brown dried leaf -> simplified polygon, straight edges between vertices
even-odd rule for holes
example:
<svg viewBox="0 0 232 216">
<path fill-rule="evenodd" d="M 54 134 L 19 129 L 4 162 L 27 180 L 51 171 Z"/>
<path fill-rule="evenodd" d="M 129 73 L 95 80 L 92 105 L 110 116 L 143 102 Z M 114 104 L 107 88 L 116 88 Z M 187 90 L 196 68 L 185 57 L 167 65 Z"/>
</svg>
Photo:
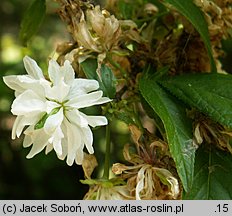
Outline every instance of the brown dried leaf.
<svg viewBox="0 0 232 216">
<path fill-rule="evenodd" d="M 94 170 L 98 165 L 98 163 L 95 156 L 93 154 L 89 154 L 85 153 L 84 156 L 83 163 L 82 161 L 82 166 L 85 176 L 87 179 L 91 179 L 91 175 Z"/>
</svg>

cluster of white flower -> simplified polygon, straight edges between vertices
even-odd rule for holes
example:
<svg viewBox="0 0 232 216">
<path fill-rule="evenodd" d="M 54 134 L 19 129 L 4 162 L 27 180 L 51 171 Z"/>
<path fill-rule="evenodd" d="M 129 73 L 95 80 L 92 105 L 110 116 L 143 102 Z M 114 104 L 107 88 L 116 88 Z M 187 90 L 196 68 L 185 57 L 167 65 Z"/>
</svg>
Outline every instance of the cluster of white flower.
<svg viewBox="0 0 232 216">
<path fill-rule="evenodd" d="M 95 80 L 75 78 L 75 74 L 70 62 L 65 60 L 63 67 L 54 60 L 49 61 L 48 73 L 49 79 L 45 79 L 42 71 L 34 60 L 26 56 L 24 59 L 24 64 L 28 75 L 14 75 L 3 77 L 4 81 L 11 89 L 15 90 L 15 94 L 16 98 L 13 102 L 11 112 L 17 116 L 12 131 L 12 138 L 14 139 L 22 134 L 23 130 L 25 135 L 23 146 L 27 147 L 33 144 L 31 150 L 26 158 L 31 158 L 35 155 L 40 152 L 46 147 L 46 153 L 54 149 L 59 159 L 64 159 L 67 155 L 67 164 L 71 166 L 75 160 L 76 164 L 81 164 L 83 160 L 83 150 L 85 146 L 90 154 L 94 153 L 93 144 L 93 135 L 89 126 L 93 127 L 98 126 L 107 125 L 107 119 L 103 116 L 88 116 L 83 113 L 79 109 L 109 102 L 109 98 L 103 96 L 103 92 L 99 90 L 95 91 L 99 88 L 99 83 Z"/>
</svg>

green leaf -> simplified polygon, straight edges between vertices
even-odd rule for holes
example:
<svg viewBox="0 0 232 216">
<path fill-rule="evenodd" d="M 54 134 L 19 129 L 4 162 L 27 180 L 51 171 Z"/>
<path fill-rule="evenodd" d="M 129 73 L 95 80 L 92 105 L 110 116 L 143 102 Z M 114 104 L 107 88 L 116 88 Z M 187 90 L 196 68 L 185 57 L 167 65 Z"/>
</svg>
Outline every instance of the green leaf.
<svg viewBox="0 0 232 216">
<path fill-rule="evenodd" d="M 147 76 L 143 76 L 139 82 L 139 87 L 142 95 L 148 103 L 158 115 L 161 119 L 164 125 L 169 146 L 171 154 L 176 164 L 176 167 L 184 188 L 187 192 L 192 185 L 194 166 L 195 148 L 193 144 L 192 136 L 192 124 L 189 118 L 186 117 L 185 109 L 175 98 L 168 94 L 157 84 L 155 79 Z"/>
<path fill-rule="evenodd" d="M 93 79 L 98 80 L 98 77 L 96 72 L 97 68 L 97 63 L 96 59 L 92 59 L 90 58 L 81 63 L 81 67 L 85 75 L 88 79 Z"/>
<path fill-rule="evenodd" d="M 57 113 L 60 109 L 59 106 L 58 108 L 54 108 L 49 114 L 45 113 L 39 121 L 35 124 L 34 128 L 35 130 L 43 128 L 46 121 L 48 117 Z"/>
<path fill-rule="evenodd" d="M 209 34 L 208 30 L 208 26 L 205 20 L 204 16 L 202 12 L 193 2 L 193 0 L 166 0 L 164 1 L 172 5 L 183 15 L 189 20 L 199 33 L 201 36 L 203 41 L 204 41 L 210 60 L 211 66 L 211 70 L 212 72 L 216 72 L 217 71 L 212 52 Z"/>
<path fill-rule="evenodd" d="M 105 90 L 105 93 L 107 97 L 112 98 L 114 98 L 116 93 L 116 80 L 114 75 L 112 71 L 108 66 L 104 65 L 103 64 L 101 68 L 102 88 L 106 89 Z"/>
<path fill-rule="evenodd" d="M 98 74 L 96 73 L 97 67 L 97 60 L 93 59 L 88 59 L 81 63 L 81 66 L 87 78 L 97 80 L 99 83 L 100 89 L 103 91 L 104 95 L 112 99 L 113 98 L 115 97 L 116 93 L 116 79 L 111 69 L 107 66 L 103 64 L 101 67 L 101 69 L 100 73 L 101 77 L 99 78 Z"/>
<path fill-rule="evenodd" d="M 205 114 L 209 116 L 215 121 L 220 123 L 230 128 L 232 128 L 232 75 L 216 74 L 194 74 L 190 75 L 186 75 L 171 77 L 164 80 L 159 83 L 169 90 L 175 95 L 191 106 L 195 107 L 199 110 Z"/>
<path fill-rule="evenodd" d="M 34 0 L 25 13 L 23 19 L 21 23 L 21 27 L 19 35 L 20 39 L 22 42 L 24 46 L 26 46 L 28 41 L 31 39 L 38 30 L 44 18 L 46 11 L 46 1 L 44 0 Z"/>
<path fill-rule="evenodd" d="M 197 152 L 196 155 L 195 174 L 194 179 L 191 190 L 190 189 L 188 193 L 184 194 L 183 199 L 200 200 L 232 200 L 232 188 L 231 184 L 232 174 L 231 169 L 232 171 L 232 155 L 212 147 L 207 149 L 205 146 L 201 146 Z"/>
<path fill-rule="evenodd" d="M 154 111 L 143 97 L 141 97 L 141 101 L 143 108 L 148 116 L 152 119 L 153 119 L 155 123 L 155 127 L 158 129 L 164 139 L 166 136 L 166 134 L 164 126 L 162 121 L 155 111 Z"/>
</svg>

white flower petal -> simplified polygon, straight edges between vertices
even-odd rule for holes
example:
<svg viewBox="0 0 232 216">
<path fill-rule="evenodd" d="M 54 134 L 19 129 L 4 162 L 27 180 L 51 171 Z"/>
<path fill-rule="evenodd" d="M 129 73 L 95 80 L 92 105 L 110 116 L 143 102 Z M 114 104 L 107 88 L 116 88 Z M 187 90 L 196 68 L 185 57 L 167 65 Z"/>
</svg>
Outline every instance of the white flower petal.
<svg viewBox="0 0 232 216">
<path fill-rule="evenodd" d="M 77 110 L 69 110 L 71 111 L 66 111 L 66 116 L 68 120 L 72 123 L 77 125 L 81 127 L 86 127 L 88 126 L 88 122 L 85 117 L 86 116 L 81 115 L 82 113 Z"/>
<path fill-rule="evenodd" d="M 93 101 L 95 100 L 91 101 L 84 101 L 78 105 L 78 109 L 79 109 L 92 106 L 97 105 L 98 105 L 110 102 L 111 100 L 112 102 L 112 100 L 106 97 L 103 97 L 99 98 L 100 99 Z"/>
<path fill-rule="evenodd" d="M 63 124 L 63 130 L 65 134 L 66 132 L 66 136 L 65 138 L 63 143 L 62 141 L 62 146 L 65 152 L 64 151 L 61 159 L 63 159 L 67 154 L 67 158 L 66 162 L 70 167 L 73 163 L 78 153 L 78 151 L 83 151 L 84 146 L 82 143 L 82 138 L 80 128 L 76 125 L 71 123 L 66 119 L 64 119 Z"/>
<path fill-rule="evenodd" d="M 93 145 L 92 147 L 93 143 L 93 135 L 91 129 L 88 127 L 84 128 L 81 128 L 82 136 L 83 136 L 82 138 L 87 149 L 90 154 L 93 154 L 94 152 Z"/>
<path fill-rule="evenodd" d="M 81 151 L 83 151 L 83 147 L 81 150 L 80 147 L 84 145 L 81 145 L 82 141 L 81 137 L 81 133 L 78 132 L 78 128 L 76 126 L 72 125 L 70 125 L 69 128 L 67 136 L 68 136 L 68 150 L 67 159 L 67 163 L 70 167 L 72 165 L 76 157 L 78 150 Z"/>
<path fill-rule="evenodd" d="M 65 83 L 71 85 L 74 80 L 75 77 L 75 73 L 72 67 L 70 62 L 67 60 L 65 61 L 63 66 L 61 66 L 53 59 L 49 61 L 49 66 L 48 71 L 50 79 L 53 83 L 55 85 L 60 85 L 58 84 L 62 81 L 60 80 L 64 80 Z"/>
<path fill-rule="evenodd" d="M 63 114 L 63 108 L 61 108 L 57 113 L 52 115 L 48 117 L 44 125 L 44 129 L 45 133 L 46 133 L 51 136 L 50 137 L 48 141 L 48 142 L 53 144 L 53 147 L 57 155 L 62 155 L 62 148 L 61 141 L 64 136 L 64 135 L 61 129 L 61 125 L 64 117 Z"/>
<path fill-rule="evenodd" d="M 24 65 L 26 70 L 29 75 L 36 79 L 44 78 L 42 70 L 40 68 L 34 60 L 27 56 L 25 56 L 23 60 L 24 61 Z"/>
<path fill-rule="evenodd" d="M 43 139 L 43 143 L 41 139 L 38 139 L 40 140 L 34 142 L 31 149 L 29 153 L 26 157 L 28 159 L 30 159 L 35 156 L 35 155 L 39 153 L 44 149 L 47 144 L 47 140 Z M 38 142 L 39 141 L 41 142 Z"/>
<path fill-rule="evenodd" d="M 10 88 L 18 92 L 22 93 L 25 89 L 21 84 L 20 86 L 19 80 L 17 75 L 9 75 L 11 76 L 7 76 L 3 77 L 3 80 L 6 85 Z"/>
<path fill-rule="evenodd" d="M 48 71 L 50 80 L 51 80 L 54 85 L 58 85 L 58 84 L 61 80 L 63 76 L 63 75 L 60 70 L 60 65 L 53 59 L 52 58 L 49 62 Z"/>
<path fill-rule="evenodd" d="M 44 96 L 44 89 L 42 85 L 41 87 L 41 83 L 46 83 L 50 85 L 48 81 L 44 79 L 37 80 L 33 78 L 32 78 L 28 75 L 21 75 L 15 76 L 17 75 L 10 75 L 12 76 L 7 76 L 3 77 L 3 81 L 5 82 L 7 86 L 14 90 L 15 90 L 15 95 L 16 97 L 28 89 L 30 89 L 37 93 L 38 95 L 43 96 Z"/>
<path fill-rule="evenodd" d="M 25 126 L 29 125 L 33 125 L 38 121 L 39 117 L 40 116 L 31 116 L 27 117 L 23 116 L 17 116 L 14 123 L 12 130 L 12 139 L 16 139 L 15 138 L 20 136 Z"/>
<path fill-rule="evenodd" d="M 101 97 L 103 98 L 98 99 L 95 103 L 94 105 L 98 105 L 110 102 L 112 101 L 112 99 L 105 97 Z"/>
<path fill-rule="evenodd" d="M 51 100 L 55 100 L 61 103 L 64 101 L 68 94 L 70 89 L 70 86 L 66 84 L 65 84 L 63 80 L 61 80 L 58 84 L 51 87 L 49 86 L 46 87 L 46 97 Z"/>
<path fill-rule="evenodd" d="M 64 135 L 64 137 L 61 141 L 62 149 L 62 153 L 61 155 L 57 155 L 60 160 L 64 160 L 67 155 L 68 149 L 68 135 L 67 137 L 68 131 L 66 127 L 65 122 L 66 121 L 68 120 L 65 117 L 61 125 L 61 128 Z"/>
<path fill-rule="evenodd" d="M 57 155 L 57 156 L 59 160 L 64 160 L 67 154 L 65 155 L 64 155 L 62 150 L 62 155 Z"/>
<path fill-rule="evenodd" d="M 33 125 L 30 125 L 24 132 L 25 135 L 23 143 L 23 147 L 29 147 L 32 143 L 33 145 L 33 137 L 35 133 L 35 130 Z"/>
<path fill-rule="evenodd" d="M 50 139 L 49 138 L 49 142 L 53 144 L 53 147 L 58 156 L 61 156 L 62 154 L 62 147 L 61 142 L 62 144 L 62 139 L 64 136 L 64 135 L 60 127 L 61 126 L 58 126 L 55 131 L 52 135 Z"/>
<path fill-rule="evenodd" d="M 99 126 L 103 126 L 108 124 L 108 121 L 106 117 L 104 116 L 88 116 L 81 112 L 80 111 L 80 115 L 84 116 L 82 117 L 85 118 L 90 126 L 94 127 Z"/>
<path fill-rule="evenodd" d="M 51 85 L 51 83 L 43 78 L 39 79 L 40 80 L 32 79 L 30 76 L 26 75 L 22 75 L 18 76 L 18 84 L 25 89 L 24 90 L 30 89 L 34 91 L 35 93 L 41 97 L 44 97 L 45 95 L 45 90 L 43 86 L 44 85 Z"/>
<path fill-rule="evenodd" d="M 60 107 L 60 106 L 61 105 L 56 102 L 50 101 L 46 101 L 46 111 L 48 114 L 54 109 Z"/>
<path fill-rule="evenodd" d="M 26 147 L 24 148 L 31 146 L 33 142 L 32 137 L 29 135 L 25 135 L 23 143 L 23 147 Z"/>
<path fill-rule="evenodd" d="M 86 94 L 79 96 L 76 97 L 69 100 L 66 104 L 66 105 L 80 109 L 79 108 L 89 107 L 88 106 L 102 97 L 103 93 L 102 91 L 97 91 L 95 92 L 91 92 L 93 93 Z"/>
<path fill-rule="evenodd" d="M 57 127 L 60 127 L 64 117 L 63 112 L 63 108 L 60 108 L 60 109 L 57 113 L 50 116 L 49 116 L 45 122 L 44 126 L 44 130 L 46 133 L 52 135 L 50 134 L 54 133 Z"/>
<path fill-rule="evenodd" d="M 31 150 L 27 156 L 28 160 L 29 159 L 33 157 L 44 149 L 48 143 L 48 140 L 49 136 L 45 134 L 46 133 L 42 130 L 44 129 L 37 129 L 39 130 L 34 130 L 33 135 L 32 133 L 31 138 L 33 142 L 33 144 Z"/>
<path fill-rule="evenodd" d="M 36 93 L 31 90 L 26 90 L 26 91 L 19 95 L 13 102 L 11 112 L 15 115 L 31 115 L 38 114 L 44 112 L 46 108 L 45 104 L 45 100 L 41 99 Z"/>
<path fill-rule="evenodd" d="M 48 143 L 48 145 L 47 145 L 45 150 L 45 154 L 47 154 L 53 150 L 53 146 L 52 143 Z"/>
<path fill-rule="evenodd" d="M 61 68 L 61 72 L 63 75 L 65 83 L 71 85 L 74 80 L 75 76 L 75 73 L 73 68 L 70 62 L 71 61 L 66 60 L 64 63 L 64 64 Z"/>
<path fill-rule="evenodd" d="M 15 81 L 20 82 L 20 86 L 22 84 L 30 84 L 39 83 L 39 79 L 35 79 L 28 75 L 18 75 L 17 78 L 17 80 Z"/>
<path fill-rule="evenodd" d="M 84 157 L 84 152 L 83 151 L 84 145 L 85 144 L 81 143 L 81 147 L 77 150 L 75 161 L 77 165 L 81 165 L 83 161 Z"/>
<path fill-rule="evenodd" d="M 111 101 L 109 98 L 103 97 L 102 96 L 103 92 L 101 91 L 97 91 L 95 92 L 94 92 L 76 97 L 68 101 L 66 104 L 68 106 L 79 109 L 81 108 L 90 107 L 90 106 L 102 104 Z"/>
<path fill-rule="evenodd" d="M 17 129 L 19 132 L 20 130 L 18 129 L 19 127 L 22 128 L 23 131 L 23 128 L 20 124 L 23 117 L 24 116 L 17 116 L 14 122 L 12 130 L 12 136 L 11 134 L 12 139 L 15 139 L 17 135 L 16 134 Z M 20 137 L 21 133 L 18 132 Z"/>
<path fill-rule="evenodd" d="M 87 94 L 89 92 L 91 92 L 97 90 L 99 88 L 99 84 L 96 80 L 92 80 L 79 78 L 78 79 L 74 79 L 74 80 L 71 86 L 69 96 L 68 100 L 69 99 L 85 94 Z"/>
</svg>

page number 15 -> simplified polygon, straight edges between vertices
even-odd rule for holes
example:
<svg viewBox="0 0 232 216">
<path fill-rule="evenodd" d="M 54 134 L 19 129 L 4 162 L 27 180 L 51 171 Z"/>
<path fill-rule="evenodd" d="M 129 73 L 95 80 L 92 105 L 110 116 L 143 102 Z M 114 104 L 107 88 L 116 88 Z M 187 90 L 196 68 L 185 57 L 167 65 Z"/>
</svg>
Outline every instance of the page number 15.
<svg viewBox="0 0 232 216">
<path fill-rule="evenodd" d="M 228 212 L 229 211 L 229 207 L 228 204 L 218 204 L 217 207 L 217 211 L 215 211 L 220 213 L 221 212 Z"/>
</svg>

